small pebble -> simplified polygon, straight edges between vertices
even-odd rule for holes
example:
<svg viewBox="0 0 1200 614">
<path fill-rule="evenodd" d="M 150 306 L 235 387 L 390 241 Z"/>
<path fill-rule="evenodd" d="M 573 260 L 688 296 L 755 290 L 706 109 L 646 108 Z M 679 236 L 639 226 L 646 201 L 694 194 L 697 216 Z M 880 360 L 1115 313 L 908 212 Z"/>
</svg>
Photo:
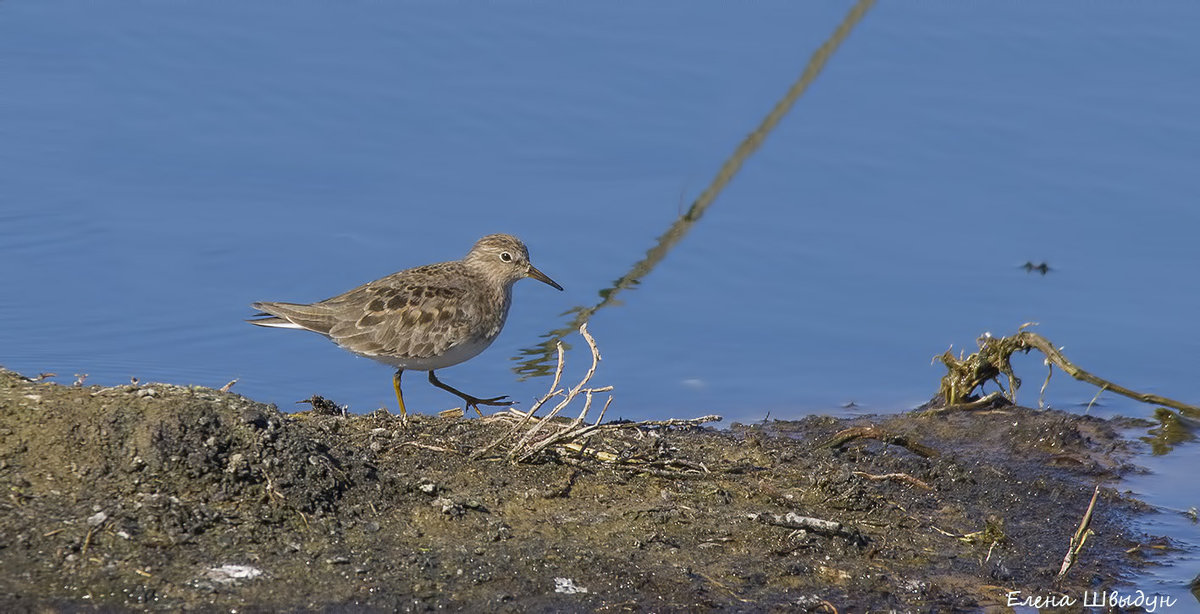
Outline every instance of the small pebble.
<svg viewBox="0 0 1200 614">
<path fill-rule="evenodd" d="M 108 517 L 106 513 L 101 511 L 93 515 L 88 518 L 86 522 L 89 527 L 96 527 L 105 522 Z"/>
</svg>

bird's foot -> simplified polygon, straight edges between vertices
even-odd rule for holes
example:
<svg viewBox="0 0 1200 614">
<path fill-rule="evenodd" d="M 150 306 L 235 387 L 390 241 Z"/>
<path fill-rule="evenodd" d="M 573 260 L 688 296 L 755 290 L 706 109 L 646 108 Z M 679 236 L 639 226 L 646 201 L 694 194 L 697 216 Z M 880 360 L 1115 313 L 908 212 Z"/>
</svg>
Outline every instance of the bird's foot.
<svg viewBox="0 0 1200 614">
<path fill-rule="evenodd" d="M 479 409 L 478 405 L 497 406 L 509 406 L 513 402 L 505 395 L 491 398 L 483 399 L 464 394 L 461 397 L 469 408 L 474 409 L 480 417 L 484 413 Z"/>
</svg>

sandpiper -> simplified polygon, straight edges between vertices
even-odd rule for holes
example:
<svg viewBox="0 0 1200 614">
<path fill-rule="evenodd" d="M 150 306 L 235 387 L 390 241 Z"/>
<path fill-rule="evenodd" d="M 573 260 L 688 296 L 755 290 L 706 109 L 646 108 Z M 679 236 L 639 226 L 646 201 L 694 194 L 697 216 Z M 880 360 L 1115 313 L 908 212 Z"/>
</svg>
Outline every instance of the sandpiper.
<svg viewBox="0 0 1200 614">
<path fill-rule="evenodd" d="M 494 233 L 478 240 L 462 260 L 427 265 L 400 271 L 320 302 L 309 304 L 257 302 L 251 306 L 261 311 L 247 322 L 260 326 L 308 330 L 323 335 L 348 351 L 396 367 L 393 382 L 401 417 L 407 416 L 401 388 L 401 374 L 406 370 L 428 371 L 431 384 L 455 394 L 482 416 L 479 405 L 500 406 L 509 404 L 508 397 L 480 398 L 468 395 L 436 379 L 435 370 L 462 363 L 486 349 L 500 333 L 510 309 L 513 283 L 525 277 L 537 279 L 561 291 L 562 287 L 531 264 L 526 246 L 514 236 Z"/>
</svg>

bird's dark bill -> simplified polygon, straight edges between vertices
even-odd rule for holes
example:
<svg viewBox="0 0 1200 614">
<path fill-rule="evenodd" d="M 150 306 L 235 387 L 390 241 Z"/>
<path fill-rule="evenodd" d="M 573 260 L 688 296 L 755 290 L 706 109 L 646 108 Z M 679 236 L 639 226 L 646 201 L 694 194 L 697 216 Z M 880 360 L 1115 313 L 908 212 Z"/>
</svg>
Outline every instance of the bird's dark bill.
<svg viewBox="0 0 1200 614">
<path fill-rule="evenodd" d="M 564 289 L 549 277 L 533 266 L 530 266 L 527 276 L 539 280 L 561 291 Z"/>
</svg>

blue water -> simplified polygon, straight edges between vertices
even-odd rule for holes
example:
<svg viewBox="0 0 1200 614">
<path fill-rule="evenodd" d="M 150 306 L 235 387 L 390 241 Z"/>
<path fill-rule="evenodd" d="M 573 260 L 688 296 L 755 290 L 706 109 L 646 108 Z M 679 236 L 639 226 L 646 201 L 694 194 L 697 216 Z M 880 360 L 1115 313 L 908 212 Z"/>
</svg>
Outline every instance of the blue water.
<svg viewBox="0 0 1200 614">
<path fill-rule="evenodd" d="M 89 374 L 89 383 L 160 380 L 218 386 L 238 377 L 234 391 L 287 408 L 316 392 L 361 412 L 395 404 L 388 368 L 343 352 L 314 334 L 254 328 L 244 323 L 253 300 L 316 301 L 402 268 L 459 257 L 483 234 L 508 231 L 526 239 L 536 265 L 566 287 L 565 293 L 523 281 L 504 335 L 481 357 L 439 373 L 443 380 L 476 395 L 508 394 L 526 405 L 549 385 L 543 377 L 518 382 L 515 359 L 628 271 L 702 191 L 726 158 L 767 113 L 850 9 L 850 3 L 726 2 L 392 4 L 76 3 L 0 2 L 0 344 L 0 364 L 27 373 Z M 789 419 L 854 403 L 869 411 L 902 411 L 930 398 L 942 371 L 929 360 L 951 346 L 970 350 L 981 333 L 1007 334 L 1030 320 L 1082 367 L 1133 388 L 1194 402 L 1200 400 L 1195 356 L 1200 355 L 1199 206 L 1200 3 L 1155 4 L 882 3 L 851 33 L 819 78 L 698 223 L 653 271 L 590 321 L 605 358 L 593 384 L 616 386 L 612 417 L 646 418 L 720 413 L 734 420 Z M 1200 460 L 1195 444 L 1176 448 L 1153 474 L 1180 477 L 1145 483 L 1149 500 L 1181 510 L 1200 504 L 1200 489 L 1180 471 Z M 1081 411 L 1095 391 L 1057 372 L 1046 396 L 1051 405 Z M 405 389 L 409 407 L 433 413 L 457 401 L 411 377 Z M 1015 364 L 1026 383 L 1018 400 L 1035 404 L 1045 368 L 1035 356 Z M 1105 411 L 1146 417 L 1153 409 L 1105 395 Z M 1200 542 L 1194 523 L 1162 527 L 1193 547 Z M 568 378 L 588 364 L 574 336 Z M 1026 261 L 1051 264 L 1045 277 L 1019 268 Z M 1197 572 L 1179 567 L 1170 588 Z"/>
</svg>

